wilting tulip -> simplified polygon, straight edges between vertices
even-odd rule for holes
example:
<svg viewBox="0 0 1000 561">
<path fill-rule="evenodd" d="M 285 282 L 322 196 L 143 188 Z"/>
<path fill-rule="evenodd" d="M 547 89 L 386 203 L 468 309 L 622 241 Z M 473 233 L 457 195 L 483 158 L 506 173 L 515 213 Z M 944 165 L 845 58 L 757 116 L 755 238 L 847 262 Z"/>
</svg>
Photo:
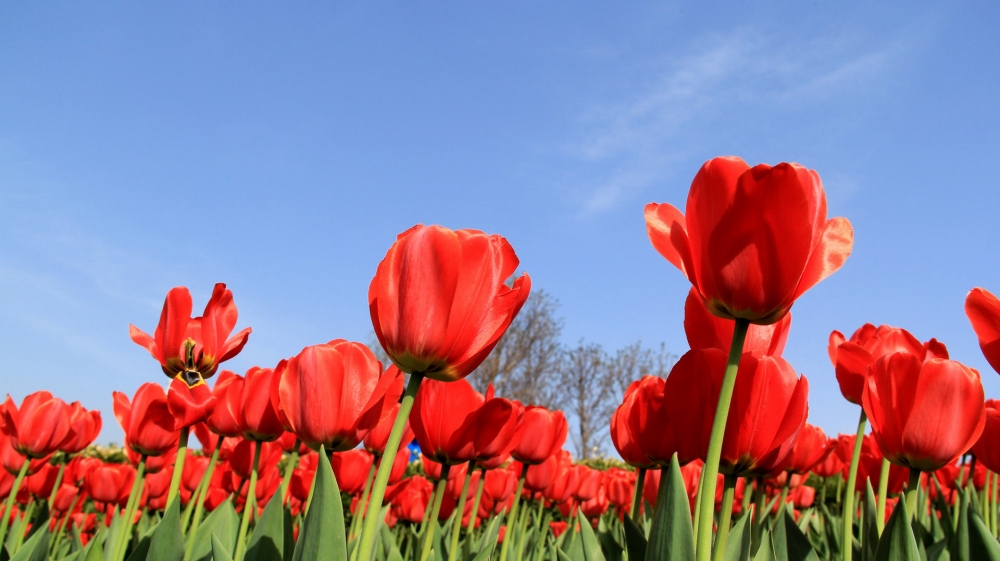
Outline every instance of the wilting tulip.
<svg viewBox="0 0 1000 561">
<path fill-rule="evenodd" d="M 921 361 L 933 358 L 949 358 L 946 347 L 934 339 L 922 344 L 914 336 L 904 329 L 883 325 L 876 328 L 873 324 L 865 324 L 853 333 L 850 339 L 845 339 L 843 334 L 835 330 L 830 334 L 828 350 L 829 357 L 835 368 L 836 376 L 842 393 L 848 401 L 860 405 L 866 376 L 867 369 L 883 356 L 899 352 L 905 352 L 918 357 Z"/>
<path fill-rule="evenodd" d="M 985 412 L 986 418 L 983 431 L 979 439 L 973 447 L 972 451 L 978 461 L 994 472 L 1000 472 L 1000 401 L 991 399 L 985 401 Z"/>
<path fill-rule="evenodd" d="M 692 288 L 685 302 L 684 321 L 685 334 L 691 349 L 717 349 L 728 352 L 731 346 L 734 329 L 734 321 L 715 316 L 706 306 L 696 289 Z M 744 343 L 743 352 L 748 352 L 758 356 L 764 355 L 781 356 L 786 343 L 791 324 L 791 316 L 789 312 L 774 324 L 749 326 Z"/>
<path fill-rule="evenodd" d="M 304 444 L 314 449 L 324 446 L 328 452 L 354 449 L 378 422 L 384 409 L 398 400 L 402 392 L 402 374 L 394 367 L 383 372 L 382 366 L 368 347 L 362 344 L 343 340 L 335 340 L 326 344 L 307 347 L 280 368 L 280 378 L 275 398 L 288 426 Z"/>
<path fill-rule="evenodd" d="M 248 439 L 256 441 L 267 442 L 275 440 L 285 432 L 271 398 L 271 389 L 276 370 L 270 368 L 251 367 L 242 380 L 234 379 L 226 393 L 226 405 L 231 416 L 237 419 L 243 436 Z"/>
<path fill-rule="evenodd" d="M 647 204 L 645 210 L 647 232 L 656 250 L 686 275 L 713 313 L 721 317 L 746 319 L 752 323 L 769 324 L 781 319 L 801 294 L 840 268 L 850 254 L 853 244 L 853 229 L 845 218 L 826 219 L 826 198 L 818 173 L 796 164 L 782 163 L 773 167 L 763 164 L 751 168 L 739 157 L 721 157 L 706 161 L 691 184 L 685 214 L 669 204 Z"/>
<path fill-rule="evenodd" d="M 147 349 L 153 357 L 159 361 L 165 374 L 172 378 L 182 374 L 189 385 L 194 385 L 200 378 L 208 378 L 215 374 L 219 364 L 236 356 L 247 342 L 252 329 L 246 328 L 229 338 L 237 322 L 238 312 L 231 293 L 223 283 L 217 283 L 201 317 L 191 319 L 192 299 L 187 287 L 175 287 L 168 292 L 161 314 L 159 323 L 152 337 L 130 324 L 130 335 L 133 341 Z"/>
<path fill-rule="evenodd" d="M 508 287 L 504 282 L 517 270 L 519 262 L 511 246 L 503 237 L 472 230 L 453 231 L 444 227 L 418 225 L 399 235 L 379 266 L 369 288 L 369 306 L 375 333 L 393 363 L 406 373 L 419 373 L 436 380 L 453 381 L 467 376 L 486 358 L 528 297 L 531 279 L 525 274 Z"/>
<path fill-rule="evenodd" d="M 544 407 L 531 405 L 525 408 L 521 427 L 522 435 L 517 445 L 511 452 L 512 457 L 525 464 L 537 464 L 544 461 L 562 447 L 568 434 L 568 425 L 562 410 L 550 411 Z"/>
<path fill-rule="evenodd" d="M 808 473 L 814 465 L 823 460 L 828 454 L 832 453 L 832 448 L 827 447 L 827 438 L 822 429 L 806 422 L 796 437 L 788 456 L 784 460 L 784 469 L 793 473 L 802 474 Z"/>
<path fill-rule="evenodd" d="M 74 434 L 73 438 L 63 443 L 59 450 L 69 455 L 77 454 L 92 444 L 99 434 L 102 428 L 102 420 L 100 410 L 86 410 L 77 401 L 70 405 L 71 413 L 70 419 L 71 429 Z"/>
<path fill-rule="evenodd" d="M 1000 300 L 996 296 L 982 288 L 974 288 L 967 296 L 965 304 L 965 311 L 977 335 L 981 349 L 987 360 L 994 370 L 1000 373 Z"/>
<path fill-rule="evenodd" d="M 879 359 L 869 372 L 863 396 L 863 407 L 871 422 L 873 434 L 884 456 L 895 464 L 921 471 L 932 471 L 952 462 L 972 447 L 981 435 L 986 419 L 984 404 L 984 392 L 978 372 L 955 361 L 934 358 L 923 363 L 919 358 L 907 353 L 896 353 Z"/>
<path fill-rule="evenodd" d="M 125 444 L 137 453 L 148 456 L 158 456 L 176 449 L 179 434 L 174 428 L 174 418 L 168 407 L 166 395 L 160 385 L 153 383 L 145 383 L 139 387 L 131 404 L 126 395 L 120 392 L 113 392 L 115 416 L 125 434 Z"/>
<path fill-rule="evenodd" d="M 11 439 L 11 444 L 18 453 L 33 458 L 40 458 L 50 455 L 75 438 L 75 434 L 71 423 L 71 408 L 62 400 L 54 397 L 48 391 L 39 391 L 25 397 L 19 409 L 9 395 L 0 408 L 0 431 Z"/>
<path fill-rule="evenodd" d="M 331 455 L 331 465 L 339 487 L 341 491 L 353 495 L 359 495 L 364 489 L 373 461 L 372 455 L 363 449 L 338 452 Z"/>
</svg>

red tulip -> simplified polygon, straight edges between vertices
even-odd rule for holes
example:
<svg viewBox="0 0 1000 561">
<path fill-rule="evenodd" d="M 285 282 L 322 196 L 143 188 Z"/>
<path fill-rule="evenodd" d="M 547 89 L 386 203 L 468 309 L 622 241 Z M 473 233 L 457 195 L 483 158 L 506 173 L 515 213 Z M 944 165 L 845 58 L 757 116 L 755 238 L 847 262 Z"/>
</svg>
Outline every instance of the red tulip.
<svg viewBox="0 0 1000 561">
<path fill-rule="evenodd" d="M 218 405 L 205 420 L 205 425 L 214 433 L 226 437 L 235 437 L 241 435 L 241 430 L 237 416 L 230 411 L 227 402 L 227 396 L 230 385 L 242 383 L 243 377 L 224 369 L 219 375 L 212 390 L 212 394 Z M 203 445 L 207 443 L 202 441 Z"/>
<path fill-rule="evenodd" d="M 511 497 L 517 486 L 518 478 L 516 473 L 507 469 L 493 469 L 485 472 L 483 496 L 494 502 L 502 502 Z"/>
<path fill-rule="evenodd" d="M 866 488 L 866 481 L 870 480 L 874 489 L 877 491 L 880 480 L 884 457 L 876 444 L 873 435 L 866 435 L 863 442 L 855 488 L 859 492 L 864 493 Z M 894 464 L 890 464 L 887 489 L 888 494 L 895 494 L 901 492 L 909 477 L 910 470 Z"/>
<path fill-rule="evenodd" d="M 324 446 L 328 452 L 350 450 L 359 444 L 370 429 L 375 427 L 388 404 L 397 401 L 402 392 L 402 374 L 394 368 L 383 372 L 381 364 L 366 345 L 342 340 L 334 340 L 327 344 L 307 347 L 287 362 L 281 371 L 275 398 L 288 426 L 304 444 L 314 449 Z"/>
<path fill-rule="evenodd" d="M 70 455 L 77 454 L 92 444 L 102 430 L 102 420 L 100 411 L 94 410 L 89 411 L 83 408 L 78 401 L 70 404 L 71 414 L 70 419 L 71 429 L 74 434 L 73 438 L 67 441 L 60 447 L 60 451 Z"/>
<path fill-rule="evenodd" d="M 556 503 L 563 502 L 573 497 L 579 482 L 579 475 L 577 470 L 573 469 L 572 460 L 570 452 L 560 449 L 555 456 L 558 460 L 558 469 L 552 483 L 543 491 L 545 498 L 552 502 Z M 536 468 L 531 469 L 532 473 Z M 489 473 L 496 470 L 491 470 Z"/>
<path fill-rule="evenodd" d="M 782 318 L 801 294 L 840 268 L 852 251 L 854 230 L 845 218 L 826 219 L 826 198 L 818 173 L 796 164 L 783 163 L 773 167 L 763 164 L 750 168 L 741 158 L 725 157 L 710 160 L 702 166 L 691 185 L 685 215 L 669 204 L 647 204 L 645 213 L 648 235 L 657 251 L 686 275 L 712 312 L 721 317 L 746 319 L 752 323 L 769 324 Z"/>
<path fill-rule="evenodd" d="M 425 478 L 418 476 L 413 476 L 400 483 L 391 496 L 393 507 L 400 519 L 415 523 L 422 522 L 433 490 L 433 485 Z"/>
<path fill-rule="evenodd" d="M 71 408 L 62 400 L 54 397 L 48 391 L 39 391 L 25 397 L 19 410 L 9 395 L 0 408 L 0 431 L 11 439 L 11 444 L 18 453 L 33 458 L 47 457 L 75 438 L 71 421 Z"/>
<path fill-rule="evenodd" d="M 605 489 L 602 485 L 594 497 L 580 503 L 580 511 L 588 518 L 592 519 L 601 516 L 607 509 L 609 505 Z"/>
<path fill-rule="evenodd" d="M 331 465 L 341 491 L 353 495 L 359 495 L 363 492 L 373 461 L 373 456 L 362 448 L 343 452 L 338 452 L 331 455 Z"/>
<path fill-rule="evenodd" d="M 863 397 L 864 409 L 871 423 L 874 436 L 885 457 L 895 464 L 923 471 L 932 471 L 952 462 L 972 447 L 982 433 L 985 422 L 984 393 L 978 372 L 955 361 L 934 358 L 923 363 L 919 358 L 907 353 L 896 353 L 879 359 L 869 371 Z"/>
<path fill-rule="evenodd" d="M 550 411 L 544 407 L 531 405 L 525 408 L 521 428 L 522 433 L 518 443 L 511 453 L 514 458 L 525 464 L 537 464 L 544 461 L 562 447 L 565 442 L 568 432 L 568 425 L 562 411 Z"/>
<path fill-rule="evenodd" d="M 567 522 L 563 521 L 553 521 L 549 523 L 553 536 L 557 538 L 566 530 L 568 526 Z"/>
<path fill-rule="evenodd" d="M 477 458 L 489 458 L 493 454 L 504 452 L 517 430 L 520 407 L 507 400 L 492 397 L 492 385 L 488 390 L 485 397 L 474 390 L 468 381 L 461 379 L 448 383 L 432 380 L 424 382 L 416 397 L 410 417 L 412 430 L 424 454 L 435 461 L 452 465 L 464 463 Z"/>
<path fill-rule="evenodd" d="M 175 429 L 179 430 L 204 421 L 211 415 L 215 408 L 217 401 L 206 383 L 200 379 L 192 385 L 179 378 L 173 378 L 167 392 L 168 408 L 175 417 Z"/>
<path fill-rule="evenodd" d="M 592 499 L 597 496 L 599 490 L 602 486 L 604 481 L 603 472 L 578 463 L 573 468 L 577 473 L 578 484 L 572 496 L 580 501 L 586 501 Z"/>
<path fill-rule="evenodd" d="M 542 492 L 554 483 L 555 479 L 559 474 L 560 462 L 559 454 L 548 457 L 548 459 L 540 464 L 534 465 L 525 475 L 525 481 L 524 488 L 534 492 Z"/>
<path fill-rule="evenodd" d="M 242 380 L 234 379 L 226 392 L 226 404 L 230 415 L 238 421 L 243 436 L 248 439 L 258 441 L 274 441 L 285 432 L 271 398 L 271 389 L 276 370 L 269 368 L 251 367 Z"/>
<path fill-rule="evenodd" d="M 608 499 L 611 504 L 620 509 L 629 510 L 631 505 L 634 485 L 628 478 L 619 476 L 609 476 L 606 481 L 606 487 Z"/>
<path fill-rule="evenodd" d="M 977 335 L 983 353 L 995 371 L 1000 372 L 1000 300 L 996 296 L 982 288 L 974 288 L 967 296 L 965 304 L 965 311 Z"/>
<path fill-rule="evenodd" d="M 207 469 L 209 462 L 209 458 L 195 455 L 188 451 L 186 457 L 183 467 L 182 476 L 182 483 L 185 488 L 190 491 L 195 491 L 202 479 Z"/>
<path fill-rule="evenodd" d="M 139 387 L 131 404 L 126 395 L 120 392 L 113 392 L 115 416 L 125 434 L 125 444 L 139 454 L 150 456 L 158 456 L 175 449 L 180 434 L 174 428 L 174 416 L 169 412 L 166 395 L 160 385 L 153 383 L 145 383 Z"/>
<path fill-rule="evenodd" d="M 735 325 L 733 321 L 714 315 L 706 306 L 696 289 L 692 288 L 685 302 L 684 323 L 685 334 L 691 349 L 717 349 L 728 352 L 730 348 Z M 791 314 L 789 313 L 776 323 L 768 325 L 750 325 L 745 338 L 743 352 L 749 352 L 758 356 L 762 355 L 781 356 L 786 343 L 791 324 Z"/>
<path fill-rule="evenodd" d="M 410 455 L 410 450 L 406 447 L 401 447 L 397 452 L 389 475 L 388 484 L 393 485 L 399 482 L 404 476 L 409 465 Z"/>
<path fill-rule="evenodd" d="M 374 329 L 379 341 L 394 364 L 406 373 L 419 373 L 436 380 L 453 381 L 467 376 L 486 358 L 528 297 L 531 279 L 524 274 L 509 287 L 504 283 L 517 269 L 519 262 L 511 246 L 503 237 L 472 230 L 453 231 L 443 227 L 418 225 L 399 235 L 379 266 L 369 288 L 369 306 Z"/>
<path fill-rule="evenodd" d="M 51 493 L 59 473 L 59 467 L 52 464 L 45 464 L 37 473 L 26 478 L 22 490 L 26 490 L 33 497 L 47 499 Z"/>
<path fill-rule="evenodd" d="M 168 292 L 158 325 L 152 337 L 130 324 L 130 335 L 133 341 L 147 349 L 153 357 L 159 361 L 165 374 L 173 378 L 188 371 L 184 379 L 192 386 L 199 377 L 208 378 L 215 374 L 219 364 L 236 356 L 246 343 L 252 328 L 245 328 L 229 339 L 237 321 L 238 313 L 230 290 L 222 283 L 217 283 L 201 317 L 191 319 L 192 301 L 190 293 L 186 287 L 175 287 Z M 189 370 L 188 357 L 191 361 Z"/>
<path fill-rule="evenodd" d="M 866 324 L 853 333 L 849 341 L 837 330 L 831 333 L 829 340 L 828 353 L 833 364 L 842 393 L 848 401 L 860 405 L 865 381 L 866 371 L 877 360 L 883 356 L 898 352 L 907 352 L 923 360 L 934 358 L 948 358 L 948 352 L 944 345 L 934 339 L 922 344 L 914 336 L 904 329 L 883 325 L 877 328 L 871 324 Z"/>
<path fill-rule="evenodd" d="M 242 478 L 250 478 L 253 465 L 253 460 L 255 441 L 243 440 L 237 444 L 230 456 L 229 464 L 237 475 Z M 261 475 L 270 470 L 276 468 L 282 456 L 282 450 L 280 446 L 272 441 L 267 442 L 260 442 L 261 450 L 258 472 Z"/>
<path fill-rule="evenodd" d="M 169 466 L 156 473 L 146 475 L 144 490 L 147 499 L 154 499 L 163 497 L 167 494 L 173 474 L 173 466 Z"/>
<path fill-rule="evenodd" d="M 392 427 L 400 408 L 399 402 L 386 405 L 383 409 L 383 413 L 378 422 L 364 437 L 364 446 L 368 451 L 377 456 L 381 456 L 385 450 Z M 399 445 L 399 449 L 404 449 L 413 441 L 414 436 L 408 420 L 404 424 L 403 433 Z M 397 368 L 393 365 L 389 367 L 395 369 Z"/>
<path fill-rule="evenodd" d="M 69 509 L 75 498 L 77 498 L 80 492 L 78 488 L 72 485 L 66 484 L 62 484 L 56 493 L 54 502 L 52 509 L 57 512 L 65 514 Z"/>
<path fill-rule="evenodd" d="M 157 473 L 166 468 L 172 466 L 175 462 L 177 454 L 177 449 L 176 447 L 158 456 L 149 456 L 146 458 L 145 471 L 148 474 Z M 142 458 L 142 454 L 136 452 L 126 446 L 125 450 L 127 458 L 133 467 L 137 468 Z"/>
<path fill-rule="evenodd" d="M 97 501 L 103 503 L 118 503 L 127 498 L 135 478 L 135 470 L 127 464 L 105 464 L 95 467 L 87 473 L 84 479 L 84 484 L 87 494 Z"/>
<path fill-rule="evenodd" d="M 637 404 L 638 390 L 642 383 L 641 379 L 631 383 L 626 390 L 622 403 L 611 416 L 610 423 L 610 429 L 612 442 L 619 454 L 626 463 L 638 468 L 648 468 L 655 465 L 643 451 L 639 445 L 633 438 L 627 422 Z"/>
<path fill-rule="evenodd" d="M 845 463 L 838 453 L 838 444 L 839 440 L 831 438 L 827 440 L 826 447 L 827 451 L 821 460 L 810 468 L 813 473 L 820 477 L 824 478 L 833 476 L 842 472 L 845 468 Z M 851 453 L 853 453 L 853 442 L 852 449 Z"/>
<path fill-rule="evenodd" d="M 791 450 L 784 460 L 784 469 L 793 473 L 802 474 L 808 473 L 814 465 L 823 460 L 828 454 L 832 453 L 832 448 L 827 447 L 827 438 L 822 429 L 806 422 L 794 442 Z"/>
<path fill-rule="evenodd" d="M 994 472 L 1000 472 L 1000 401 L 991 399 L 985 401 L 985 412 L 986 418 L 983 431 L 979 439 L 973 447 L 972 451 L 978 461 Z"/>
</svg>

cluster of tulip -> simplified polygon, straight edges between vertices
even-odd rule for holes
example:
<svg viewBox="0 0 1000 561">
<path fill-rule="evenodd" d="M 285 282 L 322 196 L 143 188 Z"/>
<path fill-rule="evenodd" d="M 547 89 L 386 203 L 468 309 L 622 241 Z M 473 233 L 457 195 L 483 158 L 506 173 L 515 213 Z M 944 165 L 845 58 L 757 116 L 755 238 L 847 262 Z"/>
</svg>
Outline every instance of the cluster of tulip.
<svg viewBox="0 0 1000 561">
<path fill-rule="evenodd" d="M 574 461 L 563 448 L 568 428 L 564 413 L 476 391 L 465 379 L 487 357 L 529 296 L 529 276 L 512 279 L 519 261 L 505 238 L 476 231 L 417 226 L 399 235 L 378 267 L 367 293 L 372 324 L 390 363 L 384 366 L 366 345 L 339 339 L 306 348 L 271 368 L 254 367 L 241 376 L 218 368 L 245 347 L 252 330 L 235 331 L 238 315 L 231 291 L 218 283 L 201 317 L 192 317 L 192 295 L 182 286 L 169 291 L 153 336 L 131 326 L 131 339 L 148 350 L 171 381 L 168 388 L 146 382 L 131 397 L 114 392 L 114 413 L 125 435 L 124 453 L 102 457 L 91 444 L 101 429 L 101 416 L 41 391 L 0 408 L 0 453 L 6 472 L 0 479 L 0 560 L 139 561 L 347 560 L 352 561 L 555 561 L 807 559 L 1000 559 L 997 539 L 1000 405 L 985 399 L 978 372 L 950 359 L 944 345 L 933 339 L 923 344 L 902 328 L 865 325 L 848 338 L 835 330 L 828 349 L 843 396 L 862 408 L 857 434 L 830 438 L 807 421 L 809 385 L 782 356 L 796 298 L 844 265 L 854 243 L 849 221 L 826 217 L 825 195 L 818 174 L 795 164 L 749 166 L 738 158 L 717 158 L 704 164 L 692 183 L 685 214 L 665 203 L 646 206 L 647 231 L 654 247 L 691 281 L 683 323 L 690 347 L 665 378 L 646 376 L 630 385 L 610 422 L 612 442 L 626 463 L 601 469 Z M 1000 300 L 976 288 L 965 305 L 989 364 L 1000 370 Z M 188 449 L 191 432 L 202 444 L 201 450 Z M 410 458 L 413 440 L 422 456 Z"/>
</svg>

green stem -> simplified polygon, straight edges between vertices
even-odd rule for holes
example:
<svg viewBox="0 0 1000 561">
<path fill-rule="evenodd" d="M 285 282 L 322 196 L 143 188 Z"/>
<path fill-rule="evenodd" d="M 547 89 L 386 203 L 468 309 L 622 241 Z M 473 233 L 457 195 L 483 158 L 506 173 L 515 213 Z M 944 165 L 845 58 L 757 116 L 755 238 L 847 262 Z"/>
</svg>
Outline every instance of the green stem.
<svg viewBox="0 0 1000 561">
<path fill-rule="evenodd" d="M 210 458 L 209 463 L 204 474 L 203 474 L 199 492 L 195 500 L 195 508 L 190 531 L 187 542 L 184 560 L 189 559 L 193 550 L 194 542 L 194 537 L 199 526 L 200 526 L 204 511 L 204 505 L 218 459 L 225 437 L 219 436 L 217 444 Z"/>
<path fill-rule="evenodd" d="M 751 521 L 751 539 L 752 541 L 751 554 L 756 554 L 761 538 L 765 505 L 765 496 L 763 490 L 763 480 L 759 476 L 755 481 L 753 493 L 754 495 L 754 512 Z"/>
<path fill-rule="evenodd" d="M 640 520 L 644 482 L 645 477 L 647 472 L 647 468 L 640 467 L 638 470 L 631 510 L 631 517 L 638 525 Z"/>
<path fill-rule="evenodd" d="M 853 533 L 854 499 L 857 476 L 865 429 L 867 424 L 867 418 L 863 408 L 860 415 L 846 487 L 842 515 L 842 561 L 851 561 L 853 553 Z"/>
<path fill-rule="evenodd" d="M 517 542 L 516 561 L 522 561 L 526 533 L 529 517 L 528 505 L 526 505 L 521 511 L 518 522 L 518 531 L 516 536 Z"/>
<path fill-rule="evenodd" d="M 457 552 L 461 528 L 462 526 L 461 522 L 467 500 L 467 496 L 475 465 L 475 460 L 468 461 L 468 468 L 465 476 L 461 493 L 456 509 L 456 518 L 452 526 L 448 561 L 455 561 L 457 557 Z"/>
<path fill-rule="evenodd" d="M 6 504 L 0 524 L 0 548 L 3 547 L 8 529 L 15 500 L 21 484 L 28 470 L 30 463 L 30 458 L 26 457 L 19 472 L 16 477 L 7 499 Z"/>
<path fill-rule="evenodd" d="M 258 475 L 258 469 L 261 452 L 261 442 L 255 440 L 254 445 L 254 455 L 250 479 L 240 527 L 237 539 L 235 553 L 233 557 L 233 561 L 242 561 L 245 555 L 246 541 L 246 536 L 250 520 L 253 516 L 255 508 L 255 491 Z"/>
<path fill-rule="evenodd" d="M 32 520 L 38 501 L 35 499 L 31 499 L 25 511 L 19 533 L 15 537 L 11 553 L 13 555 L 17 553 L 23 544 L 23 542 L 27 529 L 28 523 Z"/>
<path fill-rule="evenodd" d="M 57 493 L 62 483 L 64 476 L 67 463 L 69 458 L 68 455 L 60 465 L 59 471 L 47 503 L 51 512 Z"/>
<path fill-rule="evenodd" d="M 746 319 L 736 319 L 727 365 L 715 413 L 706 459 L 701 476 L 703 487 L 700 502 L 702 515 L 697 527 L 696 542 L 696 555 L 698 561 L 710 561 L 711 557 L 713 518 L 715 495 L 725 431 L 740 360 L 749 323 Z"/>
<path fill-rule="evenodd" d="M 693 527 L 696 533 L 701 519 L 702 502 L 701 501 L 704 485 L 704 479 L 699 479 L 695 502 L 693 517 Z M 697 534 L 693 537 L 695 541 L 694 547 L 697 548 Z M 661 485 L 663 482 L 663 475 L 661 470 Z"/>
<path fill-rule="evenodd" d="M 134 516 L 136 507 L 141 500 L 146 476 L 145 471 L 147 456 L 142 455 L 139 463 L 130 495 L 126 505 L 122 529 L 118 535 L 114 550 L 113 561 L 121 561 L 124 557 L 131 534 L 134 523 Z"/>
<path fill-rule="evenodd" d="M 370 489 L 376 469 L 376 458 L 369 470 L 363 494 L 353 514 L 350 529 L 348 536 L 349 541 L 354 538 L 367 510 L 366 506 Z M 355 547 L 350 555 L 350 561 L 356 561 L 359 548 Z"/>
<path fill-rule="evenodd" d="M 390 433 L 383 456 L 387 458 L 395 458 L 404 430 L 405 425 L 413 405 L 414 400 L 424 377 L 422 373 L 412 373 L 408 382 L 400 403 L 400 407 Z M 378 528 L 378 509 L 374 509 L 365 517 L 359 546 L 360 548 L 359 561 L 371 561 L 372 549 Z M 389 461 L 381 463 L 376 476 L 370 499 L 370 503 L 381 505 L 384 497 L 393 462 Z"/>
<path fill-rule="evenodd" d="M 301 444 L 300 440 L 296 437 L 293 450 L 291 453 L 289 461 L 285 467 L 285 471 L 281 485 L 282 499 L 283 504 L 287 502 L 291 478 L 298 461 L 298 451 Z"/>
<path fill-rule="evenodd" d="M 910 518 L 908 520 L 912 519 L 913 512 L 915 511 L 916 498 L 917 490 L 919 486 L 921 471 L 911 468 L 905 496 L 907 507 L 907 513 Z"/>
<path fill-rule="evenodd" d="M 73 511 L 81 494 L 77 493 L 73 497 L 70 505 L 59 524 L 53 544 L 49 552 L 56 553 L 63 536 L 67 522 L 70 518 L 70 515 Z"/>
<path fill-rule="evenodd" d="M 787 502 L 787 498 L 790 488 L 791 476 L 792 474 L 786 472 L 786 479 L 782 488 L 779 504 L 780 506 L 779 511 L 779 515 L 781 514 Z"/>
<path fill-rule="evenodd" d="M 466 527 L 466 535 L 475 529 L 475 522 L 478 516 L 478 511 L 484 487 L 486 475 L 486 470 L 481 467 L 481 476 L 477 487 L 477 491 L 474 499 L 469 521 L 468 525 Z"/>
<path fill-rule="evenodd" d="M 432 547 L 441 505 L 446 488 L 448 476 L 450 469 L 450 464 L 442 464 L 441 477 L 437 484 L 434 500 L 423 545 L 420 561 L 426 561 L 430 553 Z"/>
<path fill-rule="evenodd" d="M 181 482 L 186 455 L 189 432 L 189 427 L 183 427 L 180 432 L 180 437 L 178 443 L 176 459 L 168 493 L 166 504 L 168 508 L 177 496 Z"/>
<path fill-rule="evenodd" d="M 890 462 L 883 457 L 878 487 L 877 508 L 876 519 L 878 532 L 880 536 L 884 528 L 885 516 L 887 500 L 888 484 L 890 469 Z M 917 508 L 915 500 L 910 500 L 908 509 L 915 512 Z"/>
<path fill-rule="evenodd" d="M 998 532 L 998 509 L 997 511 L 998 503 L 998 485 L 1000 485 L 1000 474 L 994 473 L 992 476 L 993 486 L 990 494 L 991 500 L 991 531 L 994 537 L 996 537 Z"/>
<path fill-rule="evenodd" d="M 506 561 L 510 542 L 513 541 L 513 536 L 515 529 L 516 517 L 527 472 L 530 466 L 526 464 L 524 464 L 521 476 L 519 479 L 506 527 L 505 539 L 502 545 L 499 561 Z"/>
<path fill-rule="evenodd" d="M 725 555 L 726 545 L 730 528 L 733 503 L 734 501 L 737 476 L 726 474 L 724 477 L 724 485 L 720 513 L 720 519 L 714 549 L 714 553 L 713 557 L 714 561 L 723 561 Z"/>
</svg>

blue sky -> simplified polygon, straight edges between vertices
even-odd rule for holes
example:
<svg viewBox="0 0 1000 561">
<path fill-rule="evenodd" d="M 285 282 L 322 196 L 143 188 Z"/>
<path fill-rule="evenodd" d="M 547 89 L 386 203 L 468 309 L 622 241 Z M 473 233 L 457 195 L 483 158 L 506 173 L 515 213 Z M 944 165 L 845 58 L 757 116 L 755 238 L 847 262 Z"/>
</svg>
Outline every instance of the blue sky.
<svg viewBox="0 0 1000 561">
<path fill-rule="evenodd" d="M 689 284 L 648 244 L 641 207 L 652 200 L 682 205 L 691 179 L 704 159 L 734 153 L 753 163 L 795 161 L 820 171 L 827 190 L 831 215 L 849 217 L 856 230 L 855 253 L 843 268 L 797 302 L 786 358 L 811 381 L 811 420 L 831 433 L 854 430 L 858 409 L 841 398 L 825 351 L 831 329 L 849 332 L 867 321 L 897 325 L 947 343 L 954 357 L 981 370 L 988 397 L 1000 397 L 1000 377 L 986 365 L 962 308 L 965 292 L 977 285 L 999 292 L 997 163 L 1000 159 L 1000 8 L 994 3 L 756 3 L 755 7 L 700 2 L 652 3 L 515 2 L 496 5 L 386 3 L 382 4 L 173 2 L 167 5 L 104 2 L 99 4 L 6 3 L 0 10 L 0 388 L 18 398 L 42 387 L 105 412 L 104 440 L 121 440 L 111 409 L 111 392 L 166 379 L 145 351 L 128 340 L 128 323 L 152 332 L 168 288 L 189 285 L 200 310 L 217 280 L 230 284 L 240 311 L 240 325 L 255 329 L 248 346 L 229 366 L 271 365 L 308 345 L 339 337 L 365 341 L 371 331 L 365 292 L 377 264 L 397 233 L 420 221 L 505 234 L 535 283 L 560 299 L 567 343 L 584 338 L 613 349 L 638 339 L 684 352 L 681 310 Z"/>
</svg>

